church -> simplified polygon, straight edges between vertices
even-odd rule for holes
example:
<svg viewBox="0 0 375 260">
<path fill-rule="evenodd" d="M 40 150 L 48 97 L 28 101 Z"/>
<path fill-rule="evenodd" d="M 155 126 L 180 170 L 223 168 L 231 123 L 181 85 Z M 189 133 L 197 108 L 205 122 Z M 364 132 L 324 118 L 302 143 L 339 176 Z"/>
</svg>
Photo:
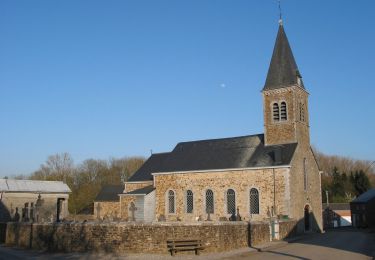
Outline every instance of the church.
<svg viewBox="0 0 375 260">
<path fill-rule="evenodd" d="M 262 90 L 264 121 L 264 133 L 219 139 L 205 140 L 178 143 L 171 152 L 152 154 L 139 170 L 126 182 L 124 192 L 119 194 L 119 218 L 130 221 L 153 222 L 161 221 L 172 222 L 220 221 L 239 220 L 252 222 L 291 219 L 298 221 L 297 230 L 301 232 L 322 230 L 321 177 L 321 173 L 310 144 L 308 100 L 309 95 L 302 79 L 281 21 L 280 21 L 276 40 L 266 80 Z"/>
</svg>

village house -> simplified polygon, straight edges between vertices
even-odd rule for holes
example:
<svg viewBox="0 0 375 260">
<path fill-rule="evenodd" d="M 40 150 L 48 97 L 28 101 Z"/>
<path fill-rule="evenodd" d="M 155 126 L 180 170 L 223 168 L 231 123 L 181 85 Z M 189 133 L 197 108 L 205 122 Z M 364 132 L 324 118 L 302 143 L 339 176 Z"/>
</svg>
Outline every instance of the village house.
<svg viewBox="0 0 375 260">
<path fill-rule="evenodd" d="M 370 227 L 375 227 L 375 188 L 372 188 L 359 196 L 351 202 L 350 203 L 351 214 L 352 224 L 355 227 L 363 227 L 361 228 Z"/>
<path fill-rule="evenodd" d="M 69 193 L 71 193 L 70 188 L 64 183 L 60 181 L 46 181 L 24 180 L 0 179 L 0 222 L 4 222 L 13 221 L 18 222 L 22 221 L 41 222 L 50 222 L 59 221 L 65 218 L 69 215 L 68 208 Z"/>
<path fill-rule="evenodd" d="M 310 144 L 308 98 L 309 94 L 306 89 L 289 44 L 282 22 L 280 22 L 276 40 L 265 84 L 262 90 L 264 123 L 264 133 L 245 136 L 186 142 L 179 143 L 171 152 L 153 154 L 143 165 L 125 184 L 123 192 L 119 194 L 120 201 L 117 207 L 123 220 L 148 222 L 159 221 L 179 221 L 183 222 L 241 220 L 253 222 L 283 219 L 293 219 L 298 221 L 297 228 L 298 232 L 322 230 L 321 174 Z M 106 206 L 101 202 L 101 210 Z"/>
</svg>

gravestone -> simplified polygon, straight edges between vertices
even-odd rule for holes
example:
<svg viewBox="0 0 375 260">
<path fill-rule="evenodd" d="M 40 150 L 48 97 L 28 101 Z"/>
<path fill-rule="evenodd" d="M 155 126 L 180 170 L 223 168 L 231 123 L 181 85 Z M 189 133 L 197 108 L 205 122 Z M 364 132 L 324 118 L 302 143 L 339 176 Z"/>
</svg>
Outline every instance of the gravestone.
<svg viewBox="0 0 375 260">
<path fill-rule="evenodd" d="M 241 221 L 242 218 L 241 217 L 239 211 L 239 207 L 237 207 L 237 212 L 236 221 Z"/>
<path fill-rule="evenodd" d="M 137 208 L 134 203 L 135 202 L 131 202 L 131 204 L 129 208 L 129 209 L 131 212 L 131 221 L 136 221 L 135 216 L 135 212 L 137 209 Z"/>
</svg>

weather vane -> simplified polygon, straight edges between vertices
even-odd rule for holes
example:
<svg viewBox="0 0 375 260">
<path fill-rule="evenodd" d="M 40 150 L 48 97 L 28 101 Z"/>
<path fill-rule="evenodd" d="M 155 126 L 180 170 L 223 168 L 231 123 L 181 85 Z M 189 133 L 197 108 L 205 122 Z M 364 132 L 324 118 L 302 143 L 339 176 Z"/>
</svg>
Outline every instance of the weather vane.
<svg viewBox="0 0 375 260">
<path fill-rule="evenodd" d="M 279 14 L 279 24 L 282 25 L 282 17 L 281 4 L 281 0 L 278 0 L 278 4 Z"/>
</svg>

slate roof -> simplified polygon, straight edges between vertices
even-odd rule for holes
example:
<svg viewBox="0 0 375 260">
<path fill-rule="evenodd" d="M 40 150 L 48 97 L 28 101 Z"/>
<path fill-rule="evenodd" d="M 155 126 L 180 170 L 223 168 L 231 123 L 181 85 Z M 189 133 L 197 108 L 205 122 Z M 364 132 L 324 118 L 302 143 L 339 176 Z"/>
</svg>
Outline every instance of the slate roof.
<svg viewBox="0 0 375 260">
<path fill-rule="evenodd" d="M 366 203 L 373 199 L 375 199 L 375 188 L 373 188 L 371 189 L 366 192 L 362 194 L 352 201 L 352 203 Z"/>
<path fill-rule="evenodd" d="M 66 184 L 61 181 L 48 181 L 26 180 L 3 179 L 2 179 L 0 179 L 0 191 L 5 192 L 22 192 L 45 193 L 70 193 L 71 191 L 67 184 Z"/>
<path fill-rule="evenodd" d="M 129 179 L 128 181 L 130 182 L 141 181 L 149 180 L 153 180 L 151 173 L 161 171 L 162 168 L 163 170 L 163 163 L 167 157 L 170 153 L 159 153 L 157 154 L 152 154 L 145 163 L 141 166 L 139 170 L 134 173 Z"/>
<path fill-rule="evenodd" d="M 263 90 L 268 90 L 281 88 L 297 84 L 297 77 L 300 77 L 301 81 L 301 87 L 304 88 L 301 75 L 300 74 L 296 63 L 290 46 L 285 32 L 282 24 L 280 24 L 274 48 L 268 72 L 265 84 Z"/>
<path fill-rule="evenodd" d="M 293 143 L 280 145 L 264 146 L 264 134 L 218 139 L 205 140 L 188 142 L 182 142 L 176 145 L 171 153 L 153 154 L 129 180 L 128 182 L 152 180 L 152 173 L 175 172 L 202 170 L 232 169 L 239 168 L 274 166 L 289 165 L 296 149 L 297 143 Z"/>
<path fill-rule="evenodd" d="M 103 201 L 119 201 L 119 197 L 118 194 L 122 194 L 124 190 L 124 185 L 106 185 L 105 187 L 104 185 L 96 197 L 94 201 L 98 202 Z"/>
<path fill-rule="evenodd" d="M 152 186 L 154 185 L 149 185 L 151 186 L 147 186 L 136 190 L 130 191 L 132 192 L 127 192 L 126 195 L 146 195 L 150 193 L 154 190 L 156 189 Z"/>
</svg>

